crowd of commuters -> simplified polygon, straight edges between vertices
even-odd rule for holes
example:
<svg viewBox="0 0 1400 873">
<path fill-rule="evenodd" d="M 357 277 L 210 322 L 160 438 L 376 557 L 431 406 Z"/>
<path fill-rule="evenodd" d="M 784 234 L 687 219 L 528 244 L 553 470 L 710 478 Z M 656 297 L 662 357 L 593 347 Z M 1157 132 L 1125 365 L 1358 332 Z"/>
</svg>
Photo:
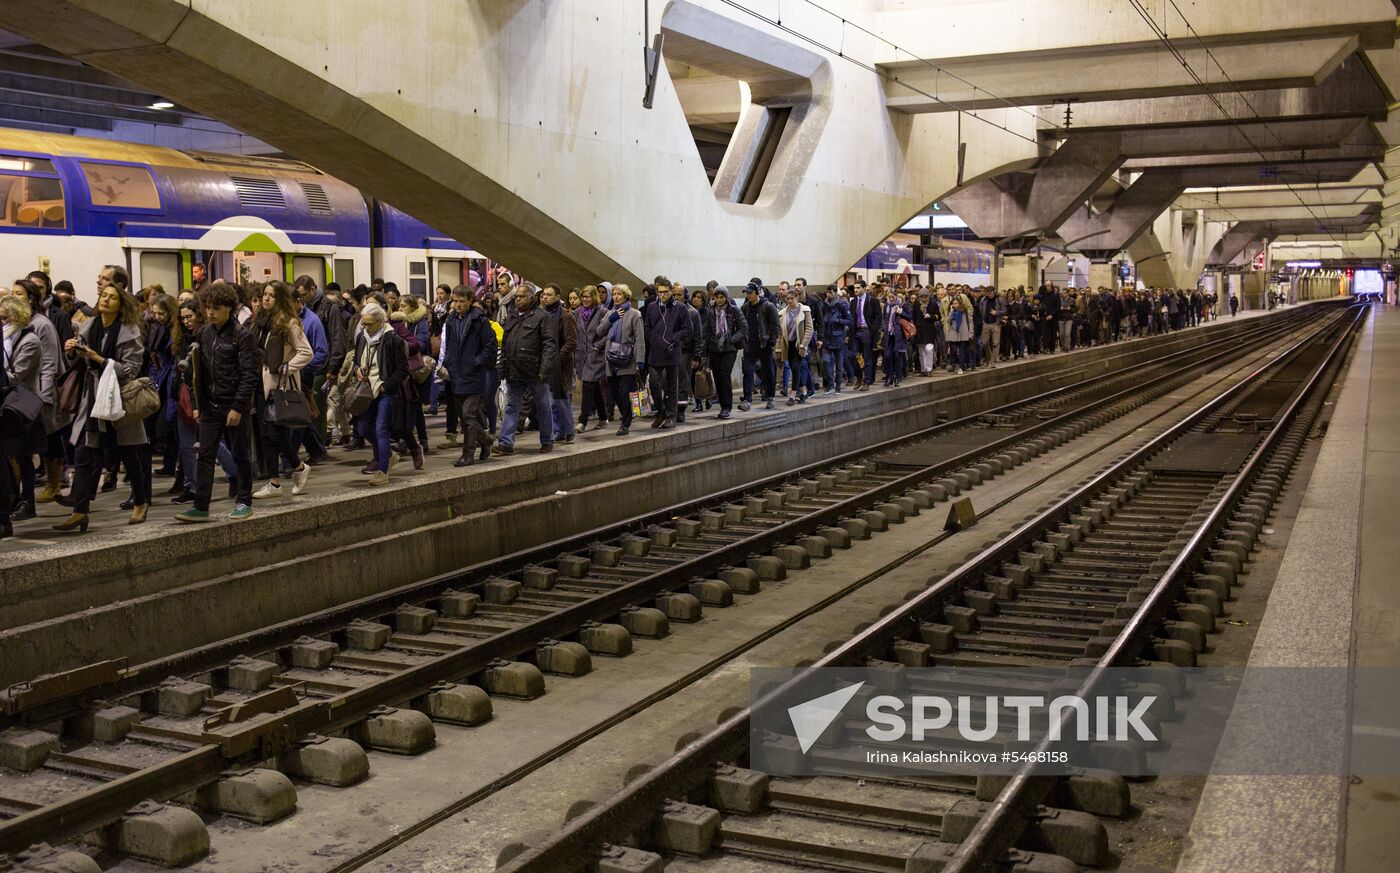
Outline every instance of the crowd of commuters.
<svg viewBox="0 0 1400 873">
<path fill-rule="evenodd" d="M 691 290 L 660 275 L 639 290 L 607 282 L 568 290 L 526 282 L 503 270 L 481 286 L 438 286 L 428 302 L 380 281 L 348 290 L 312 278 L 237 285 L 197 274 L 199 287 L 170 294 L 158 284 L 132 290 L 125 269 L 109 265 L 97 276 L 95 306 L 80 302 L 71 285 L 35 271 L 1 298 L 4 462 L 0 469 L 0 536 L 11 535 L 11 522 L 35 518 L 37 504 L 53 502 L 71 511 L 53 530 L 86 532 L 93 500 L 124 485 L 130 524 L 142 524 L 154 499 L 183 505 L 178 522 L 207 522 L 216 474 L 226 483 L 236 519 L 250 515 L 254 501 L 304 493 L 332 448 L 368 454 L 362 472 L 372 486 L 385 484 L 401 459 L 419 469 L 432 451 L 454 451 L 459 468 L 513 453 L 521 431 L 539 431 L 539 452 L 573 441 L 579 431 L 612 425 L 624 437 L 640 419 L 663 431 L 716 406 L 721 420 L 755 405 L 803 404 L 815 396 L 900 385 L 905 378 L 994 366 L 1000 361 L 1176 330 L 1215 316 L 1216 299 L 1199 291 L 1019 288 L 1005 292 L 959 285 L 899 288 L 859 280 L 817 289 L 801 278 L 771 286 L 754 277 L 737 295 L 716 281 Z M 426 418 L 444 414 L 445 439 L 430 448 Z M 172 480 L 163 496 L 155 495 L 156 477 Z"/>
</svg>

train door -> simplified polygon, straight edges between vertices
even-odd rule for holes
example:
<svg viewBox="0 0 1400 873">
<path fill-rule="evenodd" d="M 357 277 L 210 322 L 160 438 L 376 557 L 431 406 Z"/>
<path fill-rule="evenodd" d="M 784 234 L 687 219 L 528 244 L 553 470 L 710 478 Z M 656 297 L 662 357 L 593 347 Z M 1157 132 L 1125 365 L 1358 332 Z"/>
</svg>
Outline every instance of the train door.
<svg viewBox="0 0 1400 873">
<path fill-rule="evenodd" d="M 156 284 L 160 285 L 166 294 L 176 295 L 184 286 L 181 256 L 179 251 L 133 250 L 131 264 L 134 274 L 132 278 L 133 288 L 140 289 Z"/>
<path fill-rule="evenodd" d="M 435 275 L 434 280 L 434 286 L 443 285 L 454 287 L 463 283 L 463 261 L 459 259 L 449 259 L 439 258 L 434 260 Z"/>
<path fill-rule="evenodd" d="M 232 275 L 237 283 L 254 282 L 266 282 L 282 280 L 284 276 L 284 269 L 281 254 L 274 252 L 235 251 L 231 253 Z"/>
<path fill-rule="evenodd" d="M 293 281 L 303 275 L 311 277 L 316 283 L 318 287 L 324 286 L 328 280 L 327 275 L 326 258 L 319 255 L 294 254 L 290 256 L 291 264 L 290 276 Z"/>
</svg>

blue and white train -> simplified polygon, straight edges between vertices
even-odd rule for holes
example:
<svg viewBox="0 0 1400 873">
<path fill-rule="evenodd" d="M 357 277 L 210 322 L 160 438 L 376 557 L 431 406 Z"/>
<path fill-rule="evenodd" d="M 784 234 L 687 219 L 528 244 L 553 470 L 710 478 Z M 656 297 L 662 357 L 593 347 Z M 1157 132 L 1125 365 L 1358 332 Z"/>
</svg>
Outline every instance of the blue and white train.
<svg viewBox="0 0 1400 873">
<path fill-rule="evenodd" d="M 918 241 L 918 235 L 897 234 L 879 245 L 847 271 L 847 276 L 863 278 L 867 281 L 882 280 L 896 285 L 911 286 L 916 283 L 928 286 L 939 283 L 978 286 L 991 284 L 993 247 L 989 244 L 972 241 L 944 241 L 943 246 L 948 264 L 932 267 L 914 261 L 913 247 Z"/>
<path fill-rule="evenodd" d="M 474 271 L 485 276 L 491 265 L 480 253 L 309 165 L 285 159 L 217 154 L 0 128 L 0 262 L 17 277 L 40 268 L 56 279 L 70 279 L 83 299 L 93 301 L 97 274 L 107 264 L 126 265 L 135 288 L 158 282 L 169 292 L 192 285 L 192 265 L 204 263 L 209 276 L 236 281 L 285 279 L 305 274 L 349 288 L 377 276 L 424 297 L 435 284 L 458 285 Z"/>
</svg>

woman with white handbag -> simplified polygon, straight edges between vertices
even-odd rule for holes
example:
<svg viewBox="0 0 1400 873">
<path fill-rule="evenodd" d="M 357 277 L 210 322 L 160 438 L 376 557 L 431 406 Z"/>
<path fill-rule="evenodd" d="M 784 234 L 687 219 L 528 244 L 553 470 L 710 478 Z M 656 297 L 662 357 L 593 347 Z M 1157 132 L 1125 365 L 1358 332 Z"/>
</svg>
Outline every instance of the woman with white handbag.
<svg viewBox="0 0 1400 873">
<path fill-rule="evenodd" d="M 144 357 L 141 318 L 137 299 L 114 284 L 101 288 L 96 306 L 97 316 L 87 321 L 63 347 L 70 364 L 84 367 L 71 438 L 75 451 L 75 474 L 72 488 L 65 502 L 74 510 L 66 521 L 53 526 L 53 530 L 86 532 L 89 522 L 88 512 L 103 466 L 104 451 L 120 458 L 131 474 L 134 504 L 129 524 L 144 523 L 150 501 L 150 476 L 142 446 L 147 442 L 143 418 L 125 419 L 120 387 L 138 378 Z"/>
</svg>

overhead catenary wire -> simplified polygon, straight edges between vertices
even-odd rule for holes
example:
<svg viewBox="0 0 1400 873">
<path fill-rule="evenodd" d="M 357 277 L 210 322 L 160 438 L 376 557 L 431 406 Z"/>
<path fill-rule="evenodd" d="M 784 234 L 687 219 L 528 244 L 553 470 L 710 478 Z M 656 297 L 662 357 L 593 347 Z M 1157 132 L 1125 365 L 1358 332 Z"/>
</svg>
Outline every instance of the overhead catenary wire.
<svg viewBox="0 0 1400 873">
<path fill-rule="evenodd" d="M 1270 160 L 1263 150 L 1249 135 L 1242 125 L 1223 104 L 1217 95 L 1193 68 L 1169 36 L 1164 25 L 1159 26 L 1140 0 L 1127 0 L 1152 31 L 1155 36 L 1201 89 L 1203 94 L 1239 134 L 1242 138 L 1267 164 Z M 1273 130 L 1229 77 L 1222 65 L 1198 34 L 1173 0 L 1168 0 L 1191 32 L 1231 86 L 1235 86 L 1240 97 L 1260 121 L 1265 131 L 1271 134 L 1284 150 L 1288 150 L 1280 136 Z M 1287 179 L 1280 177 L 1280 181 L 1299 202 L 1317 224 L 1318 228 L 1327 234 L 1334 244 L 1341 247 L 1341 243 L 1318 215 Z M 1306 160 L 1306 149 L 1299 149 L 1299 160 Z"/>
</svg>

